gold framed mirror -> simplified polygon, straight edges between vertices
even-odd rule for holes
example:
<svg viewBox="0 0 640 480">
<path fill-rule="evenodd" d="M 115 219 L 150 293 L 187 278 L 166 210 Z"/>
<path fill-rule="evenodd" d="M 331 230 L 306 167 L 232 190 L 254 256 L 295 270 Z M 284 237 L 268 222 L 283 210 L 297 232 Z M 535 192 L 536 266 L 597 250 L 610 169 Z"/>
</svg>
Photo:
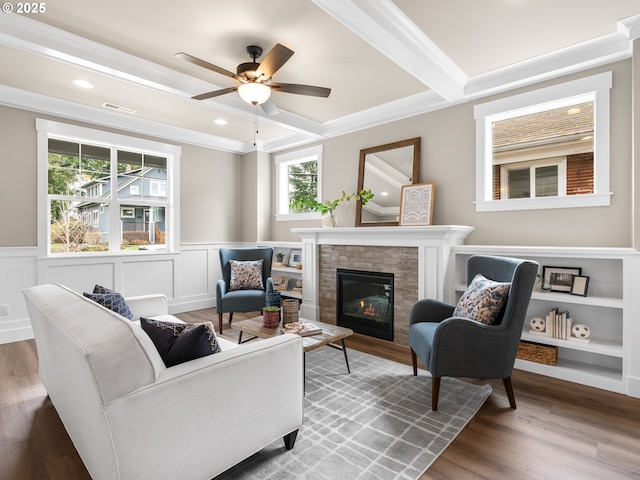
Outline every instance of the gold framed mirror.
<svg viewBox="0 0 640 480">
<path fill-rule="evenodd" d="M 374 197 L 363 206 L 359 199 L 356 204 L 356 219 L 355 223 L 356 227 L 379 226 L 397 226 L 400 212 L 401 186 L 409 184 L 415 184 L 419 182 L 420 147 L 420 137 L 419 137 L 368 148 L 360 151 L 358 180 L 358 192 L 364 189 L 369 189 L 374 193 Z"/>
</svg>

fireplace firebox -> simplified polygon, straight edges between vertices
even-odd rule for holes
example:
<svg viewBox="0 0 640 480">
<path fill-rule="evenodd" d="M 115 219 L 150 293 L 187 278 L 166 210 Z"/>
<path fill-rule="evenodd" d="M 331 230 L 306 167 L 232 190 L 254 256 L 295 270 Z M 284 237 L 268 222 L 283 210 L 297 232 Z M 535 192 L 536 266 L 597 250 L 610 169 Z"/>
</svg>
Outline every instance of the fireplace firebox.
<svg viewBox="0 0 640 480">
<path fill-rule="evenodd" d="M 394 277 L 393 273 L 375 272 L 341 269 L 337 269 L 337 326 L 351 328 L 355 332 L 386 340 L 393 341 L 393 295 Z"/>
</svg>

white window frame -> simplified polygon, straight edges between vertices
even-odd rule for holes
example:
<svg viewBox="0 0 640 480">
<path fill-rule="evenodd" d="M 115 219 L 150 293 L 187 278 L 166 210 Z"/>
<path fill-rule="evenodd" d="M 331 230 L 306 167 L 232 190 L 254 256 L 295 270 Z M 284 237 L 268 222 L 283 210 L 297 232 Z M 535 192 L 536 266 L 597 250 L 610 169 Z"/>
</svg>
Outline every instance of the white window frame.
<svg viewBox="0 0 640 480">
<path fill-rule="evenodd" d="M 149 180 L 149 189 L 151 197 L 166 197 L 166 182 L 158 180 Z"/>
<path fill-rule="evenodd" d="M 111 195 L 111 199 L 101 199 L 105 204 L 109 204 L 109 252 L 61 253 L 51 254 L 49 249 L 50 229 L 50 199 L 48 193 L 48 141 L 50 137 L 72 142 L 87 143 L 112 149 L 112 176 L 117 176 L 117 150 L 127 150 L 167 157 L 167 176 L 169 180 L 169 189 L 167 193 L 167 200 L 157 204 L 165 207 L 165 216 L 168 227 L 165 233 L 165 252 L 170 253 L 177 251 L 180 244 L 180 224 L 179 220 L 180 202 L 179 186 L 180 184 L 179 171 L 181 148 L 174 145 L 59 122 L 37 118 L 36 122 L 37 138 L 38 177 L 37 191 L 41 193 L 38 196 L 38 254 L 43 257 L 106 255 L 144 255 L 150 252 L 141 250 L 129 252 L 120 251 L 121 238 L 120 203 L 147 206 L 154 205 L 153 201 L 148 200 L 118 199 L 116 194 Z"/>
<path fill-rule="evenodd" d="M 135 218 L 135 208 L 129 207 L 121 207 L 120 211 L 121 211 L 120 217 L 123 218 Z"/>
<path fill-rule="evenodd" d="M 476 122 L 476 211 L 481 212 L 603 206 L 609 206 L 611 194 L 610 189 L 610 90 L 612 86 L 612 72 L 603 73 L 478 105 L 473 109 Z M 589 194 L 493 200 L 492 178 L 493 156 L 492 147 L 492 124 L 497 121 L 543 111 L 562 106 L 585 102 L 593 100 L 595 117 L 594 148 L 594 193 Z"/>
<path fill-rule="evenodd" d="M 317 145 L 315 146 L 275 156 L 276 180 L 276 220 L 281 221 L 291 221 L 315 219 L 322 218 L 319 212 L 289 212 L 289 194 L 288 189 L 289 185 L 288 170 L 289 166 L 303 163 L 315 160 L 317 164 L 318 179 L 317 184 L 317 201 L 322 203 L 322 165 L 323 145 Z"/>
<path fill-rule="evenodd" d="M 130 185 L 129 188 L 129 194 L 132 196 L 138 196 L 140 195 L 139 190 L 139 185 Z"/>
<path fill-rule="evenodd" d="M 508 172 L 511 170 L 519 170 L 528 168 L 530 171 L 530 186 L 531 198 L 542 198 L 535 196 L 536 188 L 536 184 L 535 169 L 542 167 L 557 166 L 558 180 L 557 184 L 558 190 L 558 196 L 566 196 L 566 157 L 557 157 L 550 159 L 543 159 L 524 162 L 507 163 L 500 165 L 500 185 L 501 191 L 509 193 L 506 199 L 510 198 L 508 180 Z"/>
</svg>

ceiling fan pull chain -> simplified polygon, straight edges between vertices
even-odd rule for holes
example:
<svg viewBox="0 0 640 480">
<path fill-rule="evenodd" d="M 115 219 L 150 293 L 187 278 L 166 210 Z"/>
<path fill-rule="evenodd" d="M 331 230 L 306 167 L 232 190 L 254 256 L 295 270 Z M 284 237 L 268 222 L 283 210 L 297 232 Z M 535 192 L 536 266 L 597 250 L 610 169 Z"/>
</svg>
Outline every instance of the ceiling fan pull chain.
<svg viewBox="0 0 640 480">
<path fill-rule="evenodd" d="M 254 142 L 253 144 L 255 148 L 256 144 L 257 134 L 259 133 L 258 126 L 258 104 L 254 104 Z"/>
</svg>

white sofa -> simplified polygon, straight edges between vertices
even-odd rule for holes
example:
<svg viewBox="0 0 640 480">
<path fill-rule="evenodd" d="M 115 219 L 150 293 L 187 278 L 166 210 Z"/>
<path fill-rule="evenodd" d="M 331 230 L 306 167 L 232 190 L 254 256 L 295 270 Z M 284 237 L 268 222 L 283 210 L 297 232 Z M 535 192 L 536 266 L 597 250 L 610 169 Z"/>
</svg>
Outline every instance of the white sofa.
<svg viewBox="0 0 640 480">
<path fill-rule="evenodd" d="M 41 379 L 63 423 L 91 476 L 96 480 L 184 479 L 195 480 L 212 478 L 281 437 L 285 439 L 286 448 L 291 448 L 303 419 L 303 351 L 300 337 L 289 334 L 239 345 L 220 338 L 221 352 L 169 368 L 165 367 L 153 343 L 139 325 L 60 285 L 48 284 L 25 289 L 24 294 L 35 336 Z M 162 294 L 127 299 L 135 318 L 167 314 L 167 299 Z"/>
</svg>

